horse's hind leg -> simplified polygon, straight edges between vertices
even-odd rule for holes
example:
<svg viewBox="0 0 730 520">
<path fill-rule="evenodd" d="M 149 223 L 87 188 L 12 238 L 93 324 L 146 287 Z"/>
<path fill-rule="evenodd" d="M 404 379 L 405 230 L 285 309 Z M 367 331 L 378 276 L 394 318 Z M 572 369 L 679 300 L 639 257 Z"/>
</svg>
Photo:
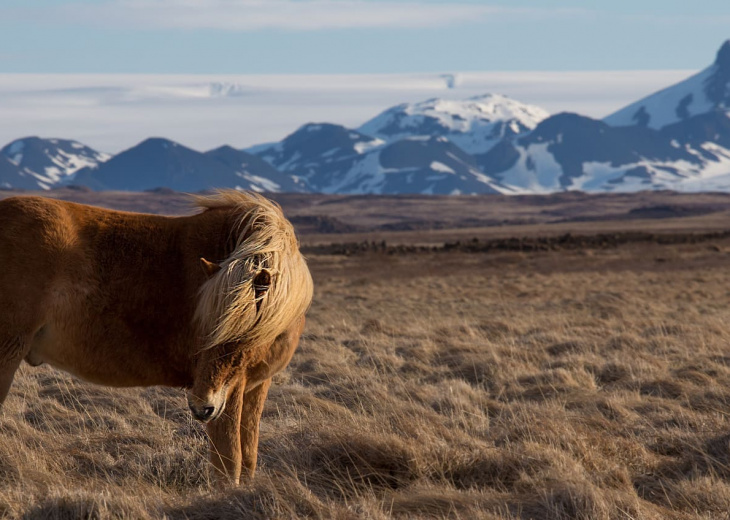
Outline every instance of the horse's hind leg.
<svg viewBox="0 0 730 520">
<path fill-rule="evenodd" d="M 43 318 L 39 310 L 38 302 L 42 301 L 42 293 L 29 284 L 25 284 L 25 293 L 31 297 L 19 298 L 11 302 L 8 293 L 0 294 L 0 406 L 7 396 L 15 374 L 22 360 L 29 354 L 33 343 L 34 331 L 39 330 Z M 0 291 L 9 286 L 0 278 Z"/>
<path fill-rule="evenodd" d="M 0 337 L 0 406 L 2 405 L 7 396 L 15 374 L 22 360 L 28 352 L 29 342 L 21 336 L 13 336 L 8 338 L 4 338 Z"/>
</svg>

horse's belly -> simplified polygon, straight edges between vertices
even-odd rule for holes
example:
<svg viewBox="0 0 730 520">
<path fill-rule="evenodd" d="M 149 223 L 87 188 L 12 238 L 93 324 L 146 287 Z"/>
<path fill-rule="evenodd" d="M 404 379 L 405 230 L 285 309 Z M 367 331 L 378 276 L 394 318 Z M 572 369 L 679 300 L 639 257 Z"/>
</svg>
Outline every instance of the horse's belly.
<svg viewBox="0 0 730 520">
<path fill-rule="evenodd" d="M 145 359 L 130 359 L 129 353 L 115 348 L 113 344 L 103 344 L 88 345 L 69 334 L 65 334 L 50 322 L 42 327 L 34 337 L 30 352 L 26 357 L 27 362 L 35 366 L 45 363 L 90 382 L 110 386 L 150 386 L 154 385 L 185 386 L 179 375 L 176 375 L 168 369 L 163 371 Z"/>
</svg>

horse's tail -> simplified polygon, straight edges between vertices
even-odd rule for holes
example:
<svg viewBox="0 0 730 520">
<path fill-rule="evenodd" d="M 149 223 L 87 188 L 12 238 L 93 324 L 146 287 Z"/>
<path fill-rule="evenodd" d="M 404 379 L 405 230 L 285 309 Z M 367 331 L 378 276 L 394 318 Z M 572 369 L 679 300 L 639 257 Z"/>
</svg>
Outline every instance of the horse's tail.
<svg viewBox="0 0 730 520">
<path fill-rule="evenodd" d="M 257 194 L 231 191 L 219 191 L 213 196 L 197 197 L 198 204 L 207 208 L 232 206 L 241 209 L 241 215 L 233 229 L 235 244 L 234 251 L 221 265 L 222 269 L 208 280 L 201 289 L 196 315 L 207 332 L 206 347 L 233 342 L 240 342 L 250 345 L 269 344 L 295 320 L 305 313 L 312 300 L 313 284 L 306 262 L 300 251 L 293 227 L 283 214 L 279 205 Z"/>
</svg>

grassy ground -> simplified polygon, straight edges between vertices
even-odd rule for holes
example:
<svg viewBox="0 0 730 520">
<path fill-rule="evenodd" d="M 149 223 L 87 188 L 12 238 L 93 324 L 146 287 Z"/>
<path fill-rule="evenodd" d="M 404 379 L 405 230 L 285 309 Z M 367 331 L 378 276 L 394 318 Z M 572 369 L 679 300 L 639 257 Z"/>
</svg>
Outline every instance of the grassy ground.
<svg viewBox="0 0 730 520">
<path fill-rule="evenodd" d="M 310 259 L 317 289 L 304 339 L 290 367 L 276 378 L 263 416 L 259 471 L 252 485 L 217 492 L 210 487 L 204 430 L 189 417 L 181 390 L 159 388 L 122 390 L 95 387 L 48 368 L 22 368 L 0 417 L 0 513 L 11 518 L 364 518 L 603 519 L 728 518 L 730 504 L 730 241 L 707 244 L 668 246 L 641 244 L 612 249 L 530 253 L 315 256 Z"/>
</svg>

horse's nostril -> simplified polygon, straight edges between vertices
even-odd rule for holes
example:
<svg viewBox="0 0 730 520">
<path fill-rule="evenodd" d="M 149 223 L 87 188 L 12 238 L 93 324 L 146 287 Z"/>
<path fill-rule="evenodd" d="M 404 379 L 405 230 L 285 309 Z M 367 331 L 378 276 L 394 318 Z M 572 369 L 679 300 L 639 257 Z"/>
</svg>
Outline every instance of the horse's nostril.
<svg viewBox="0 0 730 520">
<path fill-rule="evenodd" d="M 212 415 L 215 410 L 215 407 L 211 406 L 207 406 L 203 408 L 201 416 L 204 420 L 208 418 Z"/>
</svg>

